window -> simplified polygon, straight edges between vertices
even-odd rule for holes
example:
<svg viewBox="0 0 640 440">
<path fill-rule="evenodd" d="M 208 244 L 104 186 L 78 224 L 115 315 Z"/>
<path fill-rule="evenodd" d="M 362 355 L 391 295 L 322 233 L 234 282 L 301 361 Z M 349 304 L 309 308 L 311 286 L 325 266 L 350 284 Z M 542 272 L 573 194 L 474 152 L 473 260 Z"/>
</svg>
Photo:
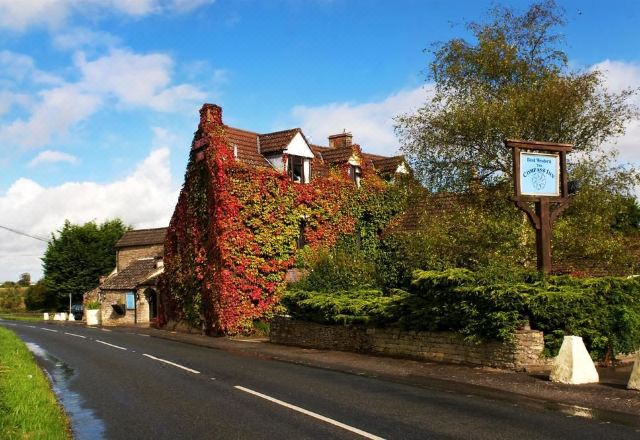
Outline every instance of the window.
<svg viewBox="0 0 640 440">
<path fill-rule="evenodd" d="M 359 188 L 360 185 L 360 181 L 362 172 L 360 166 L 354 165 L 350 165 L 348 172 L 348 173 L 350 177 Z"/>
<path fill-rule="evenodd" d="M 297 241 L 297 249 L 301 249 L 305 246 L 306 242 L 305 237 L 305 232 L 306 222 L 303 218 L 300 222 L 299 227 L 299 235 Z"/>
<path fill-rule="evenodd" d="M 305 172 L 305 158 L 300 156 L 292 156 L 294 155 L 288 157 L 288 174 L 293 182 L 300 183 L 306 183 Z"/>
<path fill-rule="evenodd" d="M 135 295 L 133 292 L 129 292 L 127 293 L 126 294 L 126 308 L 129 309 L 135 309 Z"/>
</svg>

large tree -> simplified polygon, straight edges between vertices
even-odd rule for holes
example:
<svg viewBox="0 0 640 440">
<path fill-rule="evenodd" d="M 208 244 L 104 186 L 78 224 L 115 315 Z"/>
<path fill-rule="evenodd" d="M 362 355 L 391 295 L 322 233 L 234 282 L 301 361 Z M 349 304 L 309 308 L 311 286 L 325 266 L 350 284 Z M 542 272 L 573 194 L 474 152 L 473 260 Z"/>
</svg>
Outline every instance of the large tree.
<svg viewBox="0 0 640 440">
<path fill-rule="evenodd" d="M 64 226 L 57 234 L 53 234 L 43 258 L 43 264 L 45 285 L 49 293 L 57 298 L 60 304 L 66 304 L 71 293 L 74 302 L 80 300 L 83 293 L 97 286 L 100 277 L 109 273 L 115 266 L 115 243 L 130 227 L 126 226 L 120 219 L 106 221 L 99 225 L 94 222 L 90 222 L 83 225 L 75 225 L 66 220 Z"/>
<path fill-rule="evenodd" d="M 607 92 L 603 86 L 603 73 L 593 69 L 574 71 L 569 68 L 567 56 L 560 48 L 561 37 L 557 30 L 564 22 L 563 11 L 551 0 L 533 4 L 526 12 L 519 14 L 511 9 L 496 7 L 490 11 L 490 20 L 485 23 L 472 22 L 466 25 L 473 40 L 458 38 L 433 46 L 429 77 L 435 88 L 433 98 L 414 114 L 403 115 L 397 119 L 397 130 L 405 152 L 411 160 L 418 177 L 432 190 L 464 190 L 473 176 L 488 185 L 511 175 L 511 153 L 503 144 L 503 139 L 510 138 L 568 143 L 574 144 L 574 151 L 588 155 L 598 152 L 605 141 L 624 133 L 626 123 L 638 114 L 629 101 L 632 90 L 615 93 Z"/>
<path fill-rule="evenodd" d="M 428 75 L 434 86 L 434 96 L 418 112 L 398 117 L 396 129 L 417 176 L 430 191 L 468 193 L 472 187 L 489 188 L 492 196 L 502 202 L 501 208 L 467 205 L 465 215 L 431 219 L 425 239 L 436 261 L 445 266 L 460 265 L 472 267 L 498 261 L 534 267 L 532 230 L 524 221 L 517 222 L 516 208 L 508 206 L 512 168 L 511 151 L 503 145 L 503 140 L 509 138 L 567 143 L 574 144 L 574 152 L 569 155 L 569 178 L 579 183 L 580 190 L 568 210 L 554 225 L 554 265 L 562 270 L 591 271 L 595 268 L 607 273 L 636 273 L 635 261 L 629 249 L 638 239 L 638 206 L 633 192 L 640 181 L 637 169 L 619 164 L 615 152 L 604 147 L 605 143 L 624 133 L 627 123 L 638 116 L 638 110 L 629 102 L 633 89 L 613 94 L 604 88 L 602 72 L 590 69 L 577 71 L 570 70 L 566 54 L 560 49 L 561 37 L 557 29 L 564 24 L 563 12 L 552 0 L 534 4 L 522 14 L 503 7 L 493 8 L 486 23 L 473 22 L 466 25 L 472 40 L 459 38 L 435 45 Z M 442 260 L 448 248 L 452 257 Z"/>
</svg>

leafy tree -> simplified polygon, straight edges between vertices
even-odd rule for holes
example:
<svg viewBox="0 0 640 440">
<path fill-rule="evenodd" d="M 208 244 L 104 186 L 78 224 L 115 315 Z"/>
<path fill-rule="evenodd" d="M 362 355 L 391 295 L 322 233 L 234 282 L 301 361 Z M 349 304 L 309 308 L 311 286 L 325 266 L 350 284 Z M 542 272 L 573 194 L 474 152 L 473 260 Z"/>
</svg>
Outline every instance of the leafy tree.
<svg viewBox="0 0 640 440">
<path fill-rule="evenodd" d="M 486 184 L 511 177 L 511 153 L 503 144 L 503 139 L 510 138 L 572 143 L 575 151 L 583 153 L 580 157 L 598 152 L 603 142 L 624 133 L 625 123 L 637 116 L 637 110 L 627 99 L 635 92 L 629 89 L 616 94 L 604 90 L 602 73 L 596 70 L 573 71 L 568 68 L 567 55 L 557 47 L 561 37 L 555 30 L 564 23 L 563 14 L 553 0 L 547 0 L 533 5 L 521 16 L 511 9 L 496 7 L 490 11 L 491 20 L 487 23 L 470 22 L 467 26 L 475 41 L 459 38 L 434 46 L 429 75 L 435 86 L 434 97 L 414 114 L 399 116 L 396 128 L 402 142 L 404 152 L 409 156 L 417 176 L 432 190 L 465 190 L 472 176 Z"/>
<path fill-rule="evenodd" d="M 429 75 L 435 86 L 434 97 L 415 113 L 398 117 L 396 129 L 417 176 L 430 191 L 472 192 L 472 181 L 491 191 L 493 197 L 502 199 L 506 203 L 489 206 L 486 200 L 468 206 L 464 215 L 451 215 L 443 222 L 446 212 L 425 225 L 424 234 L 426 267 L 437 268 L 458 266 L 476 268 L 495 261 L 516 266 L 535 266 L 532 252 L 533 234 L 526 222 L 517 222 L 516 208 L 507 206 L 512 176 L 512 152 L 504 146 L 503 140 L 509 138 L 571 143 L 575 151 L 569 155 L 569 175 L 580 187 L 570 207 L 557 221 L 554 227 L 554 263 L 557 267 L 574 268 L 576 262 L 587 269 L 597 267 L 611 273 L 628 273 L 634 270 L 633 258 L 627 250 L 630 236 L 638 233 L 639 211 L 633 192 L 640 179 L 638 171 L 632 167 L 619 165 L 616 153 L 603 148 L 605 142 L 624 133 L 627 122 L 638 117 L 638 109 L 628 100 L 635 90 L 612 93 L 604 90 L 602 73 L 596 70 L 574 71 L 569 68 L 566 54 L 558 48 L 562 37 L 556 31 L 564 22 L 563 11 L 551 0 L 535 3 L 522 15 L 502 6 L 492 9 L 487 23 L 470 22 L 466 27 L 474 37 L 473 41 L 457 38 L 434 46 Z"/>
<path fill-rule="evenodd" d="M 115 242 L 131 227 L 125 226 L 120 219 L 106 221 L 99 225 L 94 222 L 90 222 L 83 225 L 74 225 L 66 220 L 63 228 L 53 235 L 43 258 L 44 278 L 45 284 L 51 295 L 57 298 L 59 304 L 66 304 L 71 293 L 73 301 L 79 301 L 83 293 L 98 285 L 100 276 L 108 274 L 115 266 Z"/>
<path fill-rule="evenodd" d="M 31 275 L 28 273 L 22 273 L 18 282 L 17 283 L 19 286 L 26 287 L 30 286 L 31 282 Z"/>
<path fill-rule="evenodd" d="M 0 291 L 0 310 L 17 310 L 23 308 L 23 304 L 22 289 L 15 286 L 5 288 Z"/>
<path fill-rule="evenodd" d="M 26 308 L 29 310 L 50 310 L 56 308 L 58 302 L 56 297 L 48 291 L 44 278 L 35 284 L 29 287 L 26 291 L 24 300 Z"/>
</svg>

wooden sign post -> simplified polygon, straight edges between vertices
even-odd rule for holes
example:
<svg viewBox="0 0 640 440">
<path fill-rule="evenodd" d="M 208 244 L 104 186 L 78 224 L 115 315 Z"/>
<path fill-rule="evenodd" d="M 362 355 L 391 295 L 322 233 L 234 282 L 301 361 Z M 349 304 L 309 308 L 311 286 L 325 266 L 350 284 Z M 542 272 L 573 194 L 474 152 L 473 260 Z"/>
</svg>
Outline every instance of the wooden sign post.
<svg viewBox="0 0 640 440">
<path fill-rule="evenodd" d="M 552 270 L 551 255 L 551 231 L 554 221 L 569 205 L 568 181 L 566 169 L 566 155 L 572 150 L 572 145 L 508 139 L 504 141 L 505 145 L 513 150 L 513 171 L 515 194 L 513 200 L 518 208 L 525 212 L 531 224 L 536 231 L 537 265 L 539 271 L 547 274 Z"/>
</svg>

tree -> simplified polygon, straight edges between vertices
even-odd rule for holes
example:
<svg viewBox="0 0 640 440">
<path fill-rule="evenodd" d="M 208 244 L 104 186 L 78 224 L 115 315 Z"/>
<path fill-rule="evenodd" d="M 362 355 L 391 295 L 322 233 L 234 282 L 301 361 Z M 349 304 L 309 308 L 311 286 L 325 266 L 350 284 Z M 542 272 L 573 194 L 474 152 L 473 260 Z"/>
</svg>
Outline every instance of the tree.
<svg viewBox="0 0 640 440">
<path fill-rule="evenodd" d="M 29 287 L 26 292 L 24 301 L 25 305 L 28 310 L 50 310 L 55 309 L 58 303 L 57 298 L 49 292 L 45 283 L 44 278 L 35 284 Z"/>
<path fill-rule="evenodd" d="M 22 289 L 16 286 L 13 286 L 2 289 L 0 292 L 0 310 L 17 310 L 23 308 L 23 300 Z"/>
<path fill-rule="evenodd" d="M 66 304 L 71 293 L 73 301 L 79 301 L 84 293 L 98 285 L 100 277 L 109 273 L 115 266 L 115 243 L 130 227 L 124 225 L 120 219 L 106 221 L 98 226 L 95 222 L 90 222 L 83 225 L 74 225 L 67 221 L 57 235 L 53 234 L 43 258 L 44 278 L 46 287 L 52 296 L 57 298 L 59 304 Z"/>
<path fill-rule="evenodd" d="M 472 42 L 459 38 L 434 46 L 428 77 L 434 82 L 435 96 L 415 113 L 398 117 L 396 129 L 402 143 L 402 149 L 409 157 L 417 176 L 432 190 L 462 190 L 473 177 L 486 185 L 511 177 L 511 153 L 503 144 L 503 140 L 509 138 L 567 143 L 574 144 L 574 157 L 597 154 L 605 141 L 624 133 L 626 123 L 637 116 L 637 110 L 629 101 L 632 89 L 613 94 L 604 90 L 602 73 L 596 70 L 574 71 L 569 70 L 567 55 L 557 47 L 562 37 L 554 31 L 564 23 L 563 13 L 552 0 L 547 0 L 533 5 L 521 16 L 511 9 L 496 7 L 490 11 L 491 20 L 487 23 L 470 22 L 466 27 L 475 38 Z"/>
<path fill-rule="evenodd" d="M 468 205 L 465 214 L 445 219 L 432 219 L 425 230 L 425 246 L 433 252 L 432 259 L 423 251 L 423 259 L 432 265 L 475 267 L 498 261 L 521 267 L 536 266 L 530 250 L 533 245 L 532 231 L 524 221 L 507 221 L 516 210 L 508 205 L 512 175 L 511 151 L 503 145 L 503 140 L 509 138 L 567 143 L 574 144 L 574 153 L 569 155 L 569 177 L 579 183 L 580 190 L 575 196 L 569 209 L 555 222 L 553 243 L 555 266 L 565 270 L 589 270 L 595 268 L 607 273 L 633 273 L 635 266 L 634 258 L 628 250 L 638 233 L 638 209 L 633 192 L 640 179 L 637 169 L 619 164 L 616 153 L 603 147 L 604 142 L 624 133 L 626 124 L 638 116 L 638 109 L 628 101 L 634 90 L 612 93 L 604 90 L 602 73 L 596 70 L 572 71 L 568 65 L 567 56 L 559 47 L 561 38 L 556 29 L 564 23 L 563 13 L 552 0 L 535 3 L 522 15 L 501 6 L 492 9 L 487 23 L 470 22 L 466 27 L 474 37 L 473 42 L 458 38 L 434 46 L 429 75 L 435 86 L 434 97 L 415 113 L 398 117 L 396 128 L 416 175 L 431 192 L 469 193 L 477 183 L 503 202 L 502 208 Z M 451 258 L 443 260 L 448 248 Z M 490 240 L 482 231 L 493 233 Z"/>
<path fill-rule="evenodd" d="M 28 273 L 22 273 L 17 284 L 18 285 L 22 287 L 27 287 L 31 285 L 31 275 Z"/>
</svg>

